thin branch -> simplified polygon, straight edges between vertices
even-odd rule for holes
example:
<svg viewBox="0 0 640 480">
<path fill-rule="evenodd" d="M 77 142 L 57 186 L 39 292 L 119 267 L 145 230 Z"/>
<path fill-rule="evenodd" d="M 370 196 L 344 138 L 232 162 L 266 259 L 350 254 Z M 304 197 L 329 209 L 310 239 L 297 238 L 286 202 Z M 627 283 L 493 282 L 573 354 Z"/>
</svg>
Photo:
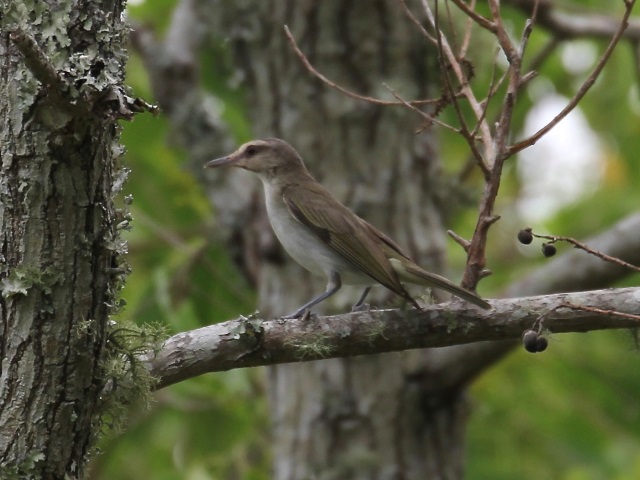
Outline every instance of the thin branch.
<svg viewBox="0 0 640 480">
<path fill-rule="evenodd" d="M 571 244 L 576 248 L 584 251 L 604 261 L 609 262 L 640 273 L 640 267 L 634 265 L 624 261 L 619 258 L 608 255 L 591 247 L 590 246 L 571 237 L 561 236 L 545 235 L 537 234 L 529 229 L 525 229 L 530 232 L 533 237 L 549 240 L 551 241 L 548 243 L 565 242 Z"/>
<path fill-rule="evenodd" d="M 495 35 L 496 33 L 496 24 L 490 20 L 484 17 L 474 11 L 475 1 L 473 1 L 471 5 L 468 5 L 461 0 L 451 0 L 461 11 L 482 28 L 487 30 Z"/>
<path fill-rule="evenodd" d="M 456 133 L 460 133 L 459 129 L 456 128 L 444 122 L 443 122 L 421 110 L 402 98 L 398 93 L 385 83 L 381 84 L 389 90 L 394 97 L 402 104 L 408 108 L 416 113 L 430 123 L 434 123 L 452 131 Z"/>
<path fill-rule="evenodd" d="M 494 174 L 501 175 L 502 165 L 506 158 L 507 144 L 511 130 L 511 122 L 516 101 L 517 96 L 521 86 L 522 52 L 515 47 L 509 38 L 502 21 L 500 8 L 498 0 L 490 0 L 489 4 L 492 13 L 493 19 L 497 26 L 497 31 L 496 36 L 500 46 L 508 61 L 509 65 L 508 75 L 509 81 L 497 124 L 495 136 L 496 154 L 496 165 L 494 168 Z M 493 206 L 496 196 L 487 198 Z M 498 193 L 496 187 L 494 195 Z"/>
<path fill-rule="evenodd" d="M 487 96 L 480 102 L 483 109 L 482 115 L 471 132 L 471 135 L 475 138 L 481 125 L 486 120 L 490 103 L 509 74 L 509 68 L 504 72 L 496 82 L 497 70 L 497 60 L 492 63 L 492 72 L 491 79 L 489 83 Z M 458 180 L 462 182 L 472 173 L 476 166 L 475 156 L 472 154 L 468 156 L 463 166 L 457 176 Z M 496 53 L 496 56 L 499 52 L 499 48 Z"/>
<path fill-rule="evenodd" d="M 501 85 L 504 81 L 508 74 L 508 69 L 500 78 L 496 83 L 497 66 L 497 62 L 494 60 L 492 67 L 492 73 L 487 95 L 481 102 L 483 109 L 482 115 L 478 120 L 471 134 L 475 137 L 480 126 L 485 120 L 488 112 L 489 104 L 491 100 L 497 92 Z"/>
<path fill-rule="evenodd" d="M 435 24 L 438 52 L 438 58 L 443 74 L 447 96 L 451 99 L 460 127 L 460 133 L 467 142 L 477 165 L 482 171 L 487 180 L 489 177 L 489 168 L 486 162 L 477 148 L 475 135 L 472 135 L 467 125 L 459 103 L 457 100 L 445 60 L 445 56 L 443 48 L 443 35 L 439 26 L 438 2 L 436 0 L 435 7 Z M 479 119 L 475 127 L 482 125 L 483 120 Z M 463 85 L 468 85 L 467 77 L 465 75 Z"/>
<path fill-rule="evenodd" d="M 330 87 L 352 98 L 374 104 L 385 106 L 399 106 L 408 103 L 411 105 L 426 105 L 439 103 L 440 99 L 415 100 L 403 102 L 386 101 L 352 92 L 344 87 L 332 81 L 315 69 L 303 52 L 301 51 L 288 27 L 285 24 L 284 30 L 291 47 L 307 70 L 317 78 Z"/>
<path fill-rule="evenodd" d="M 574 109 L 593 85 L 606 64 L 628 25 L 628 20 L 636 0 L 625 0 L 626 10 L 618 29 L 592 72 L 578 90 L 574 96 L 560 113 L 559 113 L 547 124 L 531 136 L 509 147 L 506 155 L 511 156 L 528 147 L 536 143 L 540 138 L 546 134 L 553 128 Z"/>
<path fill-rule="evenodd" d="M 161 388 L 204 373 L 265 365 L 372 354 L 421 348 L 458 345 L 481 341 L 519 339 L 523 331 L 531 328 L 541 315 L 545 314 L 545 329 L 557 333 L 638 327 L 638 320 L 634 318 L 622 318 L 607 311 L 627 313 L 635 312 L 640 288 L 629 288 L 491 301 L 494 309 L 486 312 L 458 302 L 425 307 L 423 311 L 381 310 L 308 319 L 263 321 L 259 319 L 242 318 L 178 334 L 168 339 L 156 354 L 150 353 L 140 359 L 158 381 L 156 388 Z M 591 305 L 608 313 L 562 308 L 564 304 L 587 306 Z"/>
<path fill-rule="evenodd" d="M 452 230 L 447 230 L 447 234 L 457 243 L 463 248 L 465 252 L 468 252 L 470 245 L 470 241 L 462 237 L 456 233 Z"/>
<path fill-rule="evenodd" d="M 502 21 L 500 7 L 500 2 L 497 0 L 489 0 L 488 4 L 493 18 L 493 22 L 496 26 L 495 35 L 510 65 L 515 60 L 520 58 L 517 50 L 509 37 Z"/>
<path fill-rule="evenodd" d="M 614 316 L 627 319 L 634 320 L 640 323 L 640 315 L 632 314 L 609 309 L 602 309 L 600 308 L 573 304 L 569 302 L 563 302 L 558 308 L 569 308 L 575 310 L 610 316 Z"/>
<path fill-rule="evenodd" d="M 538 10 L 539 1 L 537 0 L 534 3 L 533 10 L 530 16 L 525 23 L 525 27 L 521 39 L 520 47 L 518 51 L 521 61 L 524 57 L 524 54 L 534 26 L 537 20 Z"/>
<path fill-rule="evenodd" d="M 462 94 L 467 100 L 478 121 L 483 117 L 483 108 L 477 100 L 468 82 L 467 77 L 446 38 L 436 27 L 437 21 L 427 1 L 422 0 L 422 5 L 430 24 L 436 31 L 441 43 L 442 51 L 458 80 Z M 485 152 L 483 160 L 485 164 L 489 164 L 495 158 L 494 145 L 492 135 L 486 120 L 480 122 L 481 125 L 480 132 Z M 415 18 L 411 11 L 406 8 L 406 14 L 411 18 Z M 423 28 L 420 30 L 426 34 L 426 32 Z"/>
<path fill-rule="evenodd" d="M 437 45 L 437 41 L 435 37 L 430 34 L 423 26 L 421 22 L 417 19 L 404 0 L 398 0 L 403 8 L 403 10 L 408 19 L 415 25 L 417 29 L 428 41 L 434 45 Z"/>
<path fill-rule="evenodd" d="M 444 6 L 446 10 L 447 26 L 450 32 L 451 44 L 454 51 L 458 51 L 457 58 L 463 59 L 465 57 L 459 53 L 462 51 L 462 46 L 458 44 L 458 34 L 457 29 L 454 25 L 450 6 L 449 2 L 445 0 L 444 2 Z M 440 19 L 439 6 L 441 2 L 437 1 L 434 3 L 434 7 L 438 23 L 440 23 Z M 465 32 L 465 36 L 471 33 L 467 28 L 467 32 Z M 443 31 L 439 27 L 438 30 Z"/>
<path fill-rule="evenodd" d="M 466 25 L 464 31 L 464 35 L 463 40 L 458 53 L 459 58 L 465 58 L 469 47 L 471 43 L 472 34 L 473 30 L 473 19 L 469 16 L 468 16 Z M 472 0 L 470 7 L 472 11 L 475 7 L 476 0 Z M 449 5 L 447 2 L 447 6 Z"/>
</svg>

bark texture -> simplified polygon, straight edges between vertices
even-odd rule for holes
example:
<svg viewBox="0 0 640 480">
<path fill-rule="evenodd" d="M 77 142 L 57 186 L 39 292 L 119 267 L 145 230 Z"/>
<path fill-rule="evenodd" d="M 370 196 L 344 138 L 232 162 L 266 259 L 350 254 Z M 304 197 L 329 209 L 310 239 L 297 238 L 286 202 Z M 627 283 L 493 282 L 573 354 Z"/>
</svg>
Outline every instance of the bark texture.
<svg viewBox="0 0 640 480">
<path fill-rule="evenodd" d="M 423 266 L 434 271 L 443 271 L 444 232 L 441 211 L 440 164 L 432 135 L 415 135 L 416 117 L 402 108 L 383 108 L 353 100 L 327 88 L 304 69 L 286 41 L 282 27 L 287 24 L 312 63 L 329 78 L 362 94 L 391 98 L 381 82 L 390 84 L 406 98 L 426 98 L 428 86 L 438 74 L 424 42 L 404 17 L 396 1 L 356 1 L 236 2 L 224 5 L 227 28 L 231 29 L 237 64 L 245 79 L 256 137 L 277 136 L 289 141 L 302 155 L 312 173 L 353 210 L 388 233 L 412 253 Z M 275 479 L 328 478 L 461 478 L 463 467 L 463 436 L 466 414 L 463 385 L 453 385 L 444 390 L 429 377 L 428 350 L 273 367 L 267 375 L 274 426 Z M 258 245 L 260 310 L 265 315 L 288 313 L 324 288 L 323 280 L 312 278 L 280 252 L 272 238 Z M 252 228 L 264 239 L 270 237 L 260 192 L 257 196 Z M 342 312 L 357 299 L 360 292 L 344 287 L 331 305 Z M 388 296 L 382 292 L 370 300 L 378 306 L 387 304 Z"/>
<path fill-rule="evenodd" d="M 636 328 L 640 323 L 640 317 L 635 313 L 640 295 L 640 288 L 623 288 L 492 301 L 492 311 L 469 310 L 458 304 L 450 303 L 434 307 L 427 307 L 422 311 L 377 310 L 308 319 L 270 320 L 240 318 L 177 334 L 166 340 L 159 351 L 145 357 L 143 361 L 157 382 L 154 387 L 158 389 L 208 372 L 250 367 L 363 355 L 430 347 L 447 347 L 491 342 L 497 344 L 510 340 L 515 346 L 526 330 L 533 329 L 539 333 L 583 332 L 604 329 Z M 468 365 L 464 356 L 456 358 L 462 365 L 440 370 L 451 380 L 455 369 L 465 371 L 460 378 L 472 378 L 486 363 Z"/>
<path fill-rule="evenodd" d="M 117 117 L 118 102 L 111 85 L 122 80 L 124 64 L 122 10 L 121 1 L 15 1 L 3 2 L 0 44 L 0 110 L 2 118 L 0 137 L 0 478 L 82 478 L 83 468 L 99 432 L 106 372 L 108 314 L 114 301 L 120 272 L 119 253 L 124 249 L 115 226 L 119 219 L 112 200 L 123 180 L 124 172 L 116 173 L 115 159 L 119 156 Z"/>
</svg>

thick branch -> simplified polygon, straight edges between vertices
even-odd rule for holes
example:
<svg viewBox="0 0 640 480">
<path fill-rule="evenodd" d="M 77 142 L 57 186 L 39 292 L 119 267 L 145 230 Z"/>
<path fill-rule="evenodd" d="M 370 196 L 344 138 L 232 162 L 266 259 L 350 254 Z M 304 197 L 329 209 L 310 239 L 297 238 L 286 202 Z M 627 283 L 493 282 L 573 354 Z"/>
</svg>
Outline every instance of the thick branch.
<svg viewBox="0 0 640 480">
<path fill-rule="evenodd" d="M 151 372 L 158 380 L 157 389 L 204 373 L 256 366 L 380 353 L 430 347 L 439 347 L 491 340 L 519 339 L 524 330 L 531 328 L 540 317 L 544 315 L 544 329 L 554 332 L 584 332 L 594 330 L 637 327 L 639 323 L 631 319 L 558 307 L 564 303 L 636 314 L 640 298 L 640 288 L 626 288 L 492 301 L 493 311 L 481 311 L 460 303 L 451 303 L 427 307 L 422 311 L 381 310 L 361 313 L 353 313 L 312 319 L 276 320 L 238 319 L 175 335 L 167 340 L 158 353 L 143 360 Z"/>
<path fill-rule="evenodd" d="M 516 297 L 605 288 L 628 275 L 632 272 L 618 265 L 602 261 L 596 257 L 579 250 L 572 250 L 546 263 L 535 271 L 510 285 L 501 295 L 505 297 Z M 448 373 L 446 379 L 449 385 L 455 385 L 475 377 L 499 360 L 520 343 L 515 341 L 485 342 L 470 344 L 455 348 L 439 349 L 437 357 L 439 361 L 436 365 L 431 361 L 429 365 L 430 371 L 440 367 Z M 640 214 L 634 214 L 622 220 L 598 236 L 586 239 L 585 243 L 594 249 L 605 252 L 632 264 L 640 264 Z M 467 358 L 466 362 L 460 362 L 460 358 Z"/>
</svg>

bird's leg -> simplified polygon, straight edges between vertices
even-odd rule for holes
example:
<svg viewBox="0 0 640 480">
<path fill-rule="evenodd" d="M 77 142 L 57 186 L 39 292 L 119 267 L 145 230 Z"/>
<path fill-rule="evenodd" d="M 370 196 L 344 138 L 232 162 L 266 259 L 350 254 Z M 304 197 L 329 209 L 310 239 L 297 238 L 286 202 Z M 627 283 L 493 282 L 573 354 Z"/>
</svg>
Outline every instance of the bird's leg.
<svg viewBox="0 0 640 480">
<path fill-rule="evenodd" d="M 350 311 L 355 312 L 369 309 L 368 308 L 368 305 L 364 304 L 364 302 L 372 287 L 368 285 L 364 290 L 361 296 L 357 302 L 352 306 L 352 310 Z"/>
<path fill-rule="evenodd" d="M 307 310 L 321 302 L 336 293 L 341 287 L 341 279 L 339 273 L 335 271 L 331 271 L 325 292 L 313 299 L 308 302 L 293 313 L 281 318 L 288 319 L 297 318 L 301 316 Z"/>
</svg>

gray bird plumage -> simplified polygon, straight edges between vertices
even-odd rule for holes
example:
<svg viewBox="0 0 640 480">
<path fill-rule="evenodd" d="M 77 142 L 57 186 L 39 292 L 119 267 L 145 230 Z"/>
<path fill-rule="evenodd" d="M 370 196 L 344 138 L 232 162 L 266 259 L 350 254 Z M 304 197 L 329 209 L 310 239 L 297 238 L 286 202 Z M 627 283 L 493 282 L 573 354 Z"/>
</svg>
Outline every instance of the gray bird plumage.
<svg viewBox="0 0 640 480">
<path fill-rule="evenodd" d="M 380 284 L 412 303 L 417 308 L 421 308 L 403 286 L 403 282 L 439 288 L 485 309 L 491 308 L 489 303 L 443 277 L 423 270 L 389 237 L 352 212 L 312 177 L 296 150 L 283 140 L 272 138 L 247 142 L 231 155 L 207 162 L 206 167 L 232 166 L 255 172 L 263 182 L 268 216 L 275 233 L 285 249 L 298 263 L 313 273 L 325 276 L 328 280 L 326 291 L 308 302 L 287 318 L 299 317 L 307 310 L 335 293 L 343 284 L 362 285 L 367 287 L 357 305 L 362 303 L 371 285 Z"/>
</svg>

